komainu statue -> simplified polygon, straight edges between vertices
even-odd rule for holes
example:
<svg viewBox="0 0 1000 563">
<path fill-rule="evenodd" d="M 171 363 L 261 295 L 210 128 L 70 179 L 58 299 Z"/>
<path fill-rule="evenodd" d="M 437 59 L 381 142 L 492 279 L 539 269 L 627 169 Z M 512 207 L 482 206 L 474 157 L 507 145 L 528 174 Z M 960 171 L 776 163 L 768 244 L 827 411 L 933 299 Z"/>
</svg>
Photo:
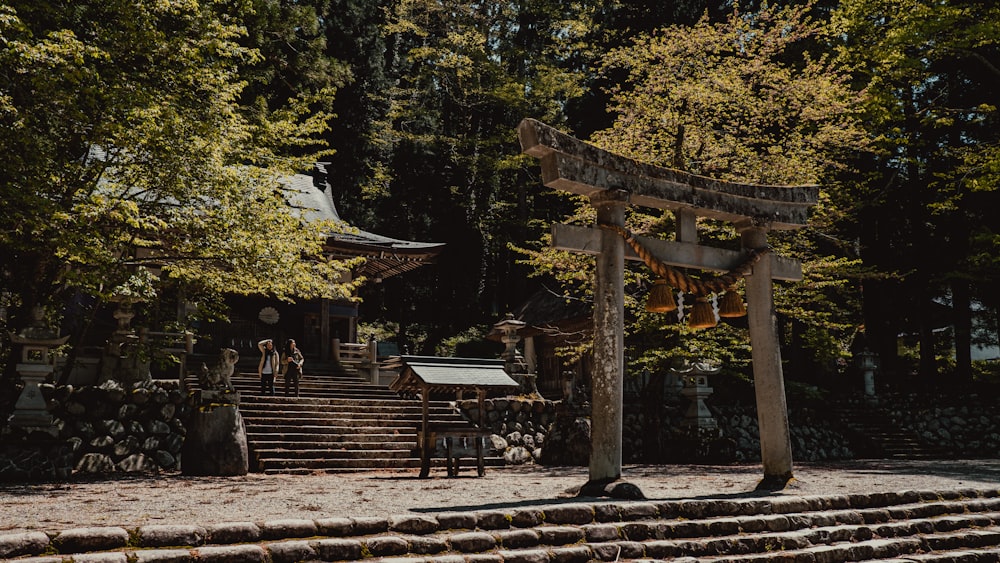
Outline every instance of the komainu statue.
<svg viewBox="0 0 1000 563">
<path fill-rule="evenodd" d="M 206 365 L 202 363 L 202 370 L 199 379 L 200 386 L 202 390 L 214 390 L 235 391 L 231 381 L 231 377 L 234 373 L 236 364 L 239 360 L 239 356 L 236 350 L 228 348 L 221 349 L 217 365 L 210 368 Z"/>
</svg>

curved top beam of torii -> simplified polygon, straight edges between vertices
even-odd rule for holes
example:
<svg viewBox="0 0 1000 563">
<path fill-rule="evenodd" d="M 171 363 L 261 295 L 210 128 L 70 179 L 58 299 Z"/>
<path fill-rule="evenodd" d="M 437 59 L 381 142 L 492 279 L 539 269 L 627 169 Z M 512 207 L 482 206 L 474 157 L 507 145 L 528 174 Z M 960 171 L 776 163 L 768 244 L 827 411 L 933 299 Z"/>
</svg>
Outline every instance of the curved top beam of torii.
<svg viewBox="0 0 1000 563">
<path fill-rule="evenodd" d="M 609 152 L 570 136 L 529 117 L 519 124 L 518 133 L 523 152 L 540 159 L 543 184 L 548 187 L 587 196 L 603 191 L 619 191 L 627 193 L 628 203 L 647 207 L 671 210 L 688 209 L 696 215 L 735 223 L 745 220 L 752 220 L 771 229 L 797 229 L 806 225 L 808 208 L 817 203 L 819 188 L 814 185 L 789 186 L 759 185 L 728 182 L 643 163 Z"/>
</svg>

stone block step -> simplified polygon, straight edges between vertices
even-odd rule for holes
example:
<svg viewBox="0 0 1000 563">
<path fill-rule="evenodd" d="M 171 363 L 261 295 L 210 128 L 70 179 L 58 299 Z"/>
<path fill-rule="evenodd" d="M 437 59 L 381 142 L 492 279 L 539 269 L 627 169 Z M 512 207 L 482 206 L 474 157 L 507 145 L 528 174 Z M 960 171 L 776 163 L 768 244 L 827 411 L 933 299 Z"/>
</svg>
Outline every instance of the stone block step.
<svg viewBox="0 0 1000 563">
<path fill-rule="evenodd" d="M 254 398 L 249 400 L 241 401 L 240 408 L 242 412 L 272 412 L 278 409 L 285 413 L 315 412 L 326 413 L 332 412 L 362 415 L 368 414 L 399 413 L 418 416 L 422 416 L 422 409 L 418 406 L 409 405 L 404 403 L 394 403 L 390 401 L 354 401 L 354 404 L 346 404 L 316 400 L 308 403 L 309 398 L 301 398 L 304 402 L 296 403 L 263 400 L 260 398 Z M 448 414 L 457 414 L 456 410 L 449 405 L 434 405 L 429 408 L 429 413 L 433 415 Z"/>
<path fill-rule="evenodd" d="M 341 435 L 364 434 L 368 435 L 381 434 L 411 434 L 416 437 L 415 426 L 411 425 L 392 426 L 386 425 L 376 427 L 372 426 L 353 426 L 333 425 L 311 426 L 300 424 L 270 425 L 266 424 L 248 424 L 246 432 L 249 440 L 250 437 L 267 439 L 268 436 L 274 437 L 295 434 L 311 433 L 317 435 Z"/>
<path fill-rule="evenodd" d="M 265 434 L 256 434 L 253 441 L 254 447 L 262 450 L 279 448 L 293 442 L 298 447 L 320 449 L 328 447 L 355 449 L 367 447 L 371 444 L 382 443 L 416 444 L 416 434 L 401 434 L 287 434 L 283 435 Z"/>
<path fill-rule="evenodd" d="M 399 409 L 392 407 L 385 407 L 381 409 L 359 410 L 324 409 L 320 407 L 311 406 L 307 408 L 288 408 L 284 407 L 276 408 L 248 405 L 240 405 L 240 412 L 244 417 L 251 416 L 269 416 L 277 418 L 310 418 L 334 416 L 340 418 L 349 418 L 353 420 L 421 420 L 422 416 L 419 410 Z M 462 416 L 451 409 L 436 409 L 430 412 L 431 417 L 438 419 L 463 420 Z"/>
<path fill-rule="evenodd" d="M 260 416 L 250 415 L 243 415 L 245 423 L 279 426 L 293 426 L 297 425 L 315 427 L 333 426 L 338 427 L 371 427 L 371 422 L 378 419 L 358 419 L 331 415 L 327 417 L 322 417 L 298 415 L 268 414 Z M 404 427 L 414 427 L 419 422 L 420 418 L 404 416 L 400 417 L 386 417 L 382 426 L 395 428 Z"/>
<path fill-rule="evenodd" d="M 86 561 L 254 561 L 279 563 L 296 561 L 437 562 L 479 561 L 506 562 L 673 561 L 677 562 L 804 561 L 819 563 L 849 561 L 1000 561 L 1000 489 L 994 489 L 735 499 L 703 499 L 655 501 L 577 502 L 549 505 L 508 505 L 466 512 L 413 513 L 386 518 L 331 518 L 177 526 L 151 525 L 129 530 L 112 527 L 63 531 L 59 533 L 0 534 L 0 557 L 37 562 Z M 288 470 L 293 473 L 356 471 L 357 467 L 330 463 L 315 466 L 297 465 Z M 420 462 L 415 457 L 381 460 L 414 469 Z M 435 467 L 441 467 L 444 460 L 434 460 Z"/>
<path fill-rule="evenodd" d="M 412 434 L 416 433 L 420 425 L 419 420 L 387 420 L 383 421 L 369 420 L 357 420 L 333 418 L 329 419 L 316 418 L 310 419 L 255 417 L 244 417 L 245 422 L 248 426 L 248 433 L 252 431 L 256 436 L 261 431 L 270 431 L 284 433 L 295 432 L 298 427 L 303 432 L 309 431 L 324 433 L 345 433 L 357 431 L 369 433 L 403 433 Z M 448 423 L 453 426 L 462 425 L 464 421 L 439 418 L 434 418 L 431 422 L 442 423 Z"/>
<path fill-rule="evenodd" d="M 340 410 L 345 412 L 364 411 L 401 408 L 401 409 L 422 408 L 418 402 L 396 398 L 384 399 L 355 399 L 308 397 L 261 396 L 253 395 L 241 398 L 241 406 L 246 405 L 252 407 L 265 404 L 268 408 L 288 408 L 292 409 L 314 407 L 320 407 Z M 441 401 L 429 401 L 430 410 L 442 410 L 455 411 L 449 402 Z"/>
<path fill-rule="evenodd" d="M 361 449 L 320 448 L 312 449 L 300 447 L 293 449 L 274 448 L 270 449 L 253 449 L 253 455 L 261 457 L 262 462 L 280 459 L 287 460 L 345 460 L 389 459 L 419 457 L 413 446 L 387 447 L 382 444 L 378 444 L 374 447 Z"/>
</svg>

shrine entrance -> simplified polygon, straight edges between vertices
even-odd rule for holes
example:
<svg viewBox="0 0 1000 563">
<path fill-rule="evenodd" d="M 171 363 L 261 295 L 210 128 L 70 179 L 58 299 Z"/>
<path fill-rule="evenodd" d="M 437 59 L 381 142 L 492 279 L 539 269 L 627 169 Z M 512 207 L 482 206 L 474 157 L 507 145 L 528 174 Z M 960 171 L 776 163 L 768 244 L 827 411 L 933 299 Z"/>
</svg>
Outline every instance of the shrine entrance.
<svg viewBox="0 0 1000 563">
<path fill-rule="evenodd" d="M 767 233 L 776 229 L 798 229 L 806 225 L 808 209 L 818 201 L 818 186 L 773 186 L 730 183 L 642 163 L 605 151 L 532 119 L 524 119 L 517 128 L 523 153 L 539 158 L 544 186 L 588 197 L 598 213 L 596 228 L 553 225 L 553 246 L 558 249 L 596 255 L 596 284 L 594 298 L 594 369 L 592 385 L 591 450 L 589 480 L 580 493 L 617 496 L 615 490 L 636 491 L 636 487 L 620 487 L 622 462 L 622 399 L 624 368 L 624 260 L 642 260 L 652 267 L 672 266 L 724 272 L 746 278 L 747 308 L 764 479 L 758 488 L 781 489 L 792 477 L 792 460 L 785 394 L 773 299 L 773 280 L 801 280 L 801 264 L 768 252 Z M 625 229 L 625 209 L 628 204 L 674 211 L 677 225 L 676 241 L 634 236 Z M 696 218 L 700 216 L 734 223 L 741 236 L 741 252 L 697 245 Z"/>
</svg>

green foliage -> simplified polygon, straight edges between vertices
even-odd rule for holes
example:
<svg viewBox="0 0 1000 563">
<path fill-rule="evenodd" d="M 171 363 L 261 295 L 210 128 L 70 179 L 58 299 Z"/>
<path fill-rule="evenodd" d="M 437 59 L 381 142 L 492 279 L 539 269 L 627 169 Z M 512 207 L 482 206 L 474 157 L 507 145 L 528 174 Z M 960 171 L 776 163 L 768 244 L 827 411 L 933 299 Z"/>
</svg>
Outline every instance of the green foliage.
<svg viewBox="0 0 1000 563">
<path fill-rule="evenodd" d="M 706 16 L 692 26 L 673 26 L 635 37 L 632 44 L 609 52 L 601 68 L 608 78 L 623 76 L 610 90 L 615 121 L 610 128 L 594 133 L 592 142 L 617 153 L 662 166 L 740 182 L 794 184 L 831 181 L 844 170 L 845 155 L 863 149 L 868 143 L 859 117 L 864 93 L 851 88 L 851 76 L 820 48 L 824 25 L 807 16 L 812 5 L 788 7 L 764 6 L 755 12 L 732 11 L 723 21 L 714 23 Z M 861 321 L 855 304 L 856 279 L 865 273 L 857 259 L 847 256 L 843 247 L 817 242 L 828 222 L 822 222 L 798 235 L 771 236 L 778 253 L 805 260 L 805 283 L 777 286 L 777 310 L 809 326 L 803 343 L 821 360 L 842 356 Z M 652 280 L 645 267 L 628 268 L 626 278 L 627 339 L 636 363 L 651 370 L 667 368 L 679 361 L 709 359 L 738 371 L 750 365 L 746 332 L 724 322 L 712 330 L 692 331 L 672 313 L 665 316 L 645 313 L 641 301 Z M 577 291 L 592 280 L 591 260 L 549 249 L 545 238 L 536 247 L 519 249 L 538 274 L 556 278 L 568 292 Z M 671 238 L 675 228 L 673 216 L 630 207 L 626 225 L 634 232 Z M 738 249 L 738 236 L 732 225 L 699 220 L 699 243 Z M 592 225 L 594 215 L 587 202 L 577 198 L 577 211 L 568 220 Z M 837 216 L 844 211 L 824 195 L 824 217 Z"/>
<path fill-rule="evenodd" d="M 962 379 L 971 379 L 969 295 L 996 310 L 996 268 L 992 240 L 1000 228 L 992 211 L 997 203 L 998 128 L 995 93 L 1000 73 L 995 61 L 1000 39 L 1000 9 L 991 2 L 908 0 L 843 0 L 831 19 L 831 38 L 839 50 L 838 57 L 852 69 L 858 83 L 866 83 L 869 95 L 864 118 L 879 150 L 872 159 L 860 159 L 858 165 L 866 174 L 856 183 L 848 183 L 840 196 L 854 208 L 840 227 L 858 237 L 861 254 L 867 265 L 895 275 L 887 281 L 867 284 L 865 290 L 867 323 L 881 349 L 886 370 L 897 375 L 909 374 L 903 358 L 893 366 L 894 338 L 900 332 L 925 334 L 920 347 L 922 375 L 932 378 L 942 364 L 935 359 L 935 344 L 929 336 L 936 321 L 929 315 L 909 314 L 934 308 L 933 300 L 951 302 L 954 309 L 957 371 Z"/>
<path fill-rule="evenodd" d="M 350 295 L 353 286 L 339 282 L 349 265 L 329 261 L 322 255 L 322 242 L 333 226 L 307 223 L 289 204 L 290 194 L 276 182 L 280 176 L 301 170 L 314 159 L 329 115 L 315 111 L 332 93 L 321 87 L 290 99 L 241 104 L 247 82 L 243 70 L 262 63 L 261 51 L 247 45 L 243 18 L 252 14 L 249 4 L 224 5 L 211 2 L 85 1 L 66 4 L 7 1 L 0 9 L 0 188 L 6 204 L 0 212 L 0 247 L 8 258 L 2 289 L 21 296 L 24 306 L 58 303 L 77 290 L 104 299 L 136 282 L 141 267 L 152 267 L 191 291 L 270 294 L 281 298 Z M 148 279 L 132 288 L 147 296 L 155 281 Z"/>
<path fill-rule="evenodd" d="M 814 183 L 827 179 L 840 165 L 844 154 L 864 147 L 866 139 L 857 114 L 863 96 L 850 88 L 849 77 L 829 56 L 802 48 L 822 32 L 822 24 L 808 17 L 809 4 L 787 8 L 763 7 L 758 13 L 733 12 L 725 22 L 712 23 L 705 17 L 692 27 L 673 26 L 635 39 L 633 44 L 610 52 L 604 61 L 604 72 L 625 71 L 627 79 L 611 89 L 616 122 L 610 129 L 594 134 L 593 141 L 606 148 L 645 161 L 712 177 L 749 183 L 792 184 Z"/>
</svg>

